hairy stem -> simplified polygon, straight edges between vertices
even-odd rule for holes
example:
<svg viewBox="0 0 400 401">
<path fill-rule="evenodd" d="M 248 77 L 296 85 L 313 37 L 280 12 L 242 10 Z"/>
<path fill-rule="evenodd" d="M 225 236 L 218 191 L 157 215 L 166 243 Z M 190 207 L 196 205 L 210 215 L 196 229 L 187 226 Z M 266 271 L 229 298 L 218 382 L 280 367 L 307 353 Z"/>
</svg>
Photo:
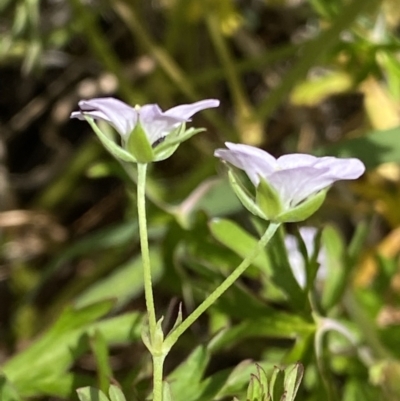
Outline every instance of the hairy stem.
<svg viewBox="0 0 400 401">
<path fill-rule="evenodd" d="M 144 283 L 146 306 L 149 325 L 150 339 L 154 336 L 156 329 L 156 318 L 153 293 L 149 250 L 147 229 L 146 208 L 145 188 L 147 164 L 138 164 L 137 196 L 138 219 L 139 225 L 139 230 L 141 249 Z"/>
<path fill-rule="evenodd" d="M 172 332 L 166 338 L 163 345 L 164 349 L 168 350 L 175 344 L 178 339 L 202 314 L 227 290 L 243 273 L 251 264 L 259 253 L 263 250 L 273 236 L 280 225 L 280 223 L 273 223 L 271 222 L 268 228 L 254 249 L 230 275 L 224 280 L 222 284 L 218 287 Z"/>
</svg>

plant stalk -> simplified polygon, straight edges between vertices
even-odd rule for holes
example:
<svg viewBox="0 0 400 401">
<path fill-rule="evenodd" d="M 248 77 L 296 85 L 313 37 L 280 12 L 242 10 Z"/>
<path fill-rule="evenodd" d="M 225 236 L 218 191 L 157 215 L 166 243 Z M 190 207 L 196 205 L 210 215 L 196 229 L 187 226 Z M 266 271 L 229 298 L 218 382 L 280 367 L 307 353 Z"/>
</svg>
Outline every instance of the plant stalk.
<svg viewBox="0 0 400 401">
<path fill-rule="evenodd" d="M 139 230 L 141 250 L 143 271 L 145 297 L 148 320 L 149 325 L 150 339 L 152 340 L 156 331 L 156 318 L 153 293 L 149 250 L 146 213 L 146 201 L 145 192 L 146 178 L 147 164 L 143 164 L 139 163 L 138 166 L 137 193 L 137 204 L 138 214 Z"/>
<path fill-rule="evenodd" d="M 176 342 L 179 338 L 203 313 L 228 289 L 243 273 L 251 264 L 257 256 L 265 247 L 273 236 L 280 225 L 280 223 L 275 223 L 271 222 L 268 228 L 253 250 L 229 276 L 224 280 L 222 284 L 213 291 L 189 316 L 174 330 L 167 336 L 163 344 L 164 350 L 169 350 Z"/>
</svg>

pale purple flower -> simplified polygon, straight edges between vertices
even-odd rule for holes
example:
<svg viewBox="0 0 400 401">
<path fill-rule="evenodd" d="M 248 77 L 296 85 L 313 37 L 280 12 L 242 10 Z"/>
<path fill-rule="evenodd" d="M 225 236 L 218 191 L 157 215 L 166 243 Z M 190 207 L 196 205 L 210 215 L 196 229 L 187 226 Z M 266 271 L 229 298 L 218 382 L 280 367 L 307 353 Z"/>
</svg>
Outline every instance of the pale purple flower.
<svg viewBox="0 0 400 401">
<path fill-rule="evenodd" d="M 289 234 L 285 236 L 285 244 L 287 251 L 289 261 L 293 274 L 299 285 L 304 289 L 306 285 L 306 266 L 304 258 L 299 248 L 298 239 L 293 235 Z M 314 227 L 300 227 L 299 231 L 307 251 L 309 257 L 313 255 L 315 251 L 315 240 L 318 230 Z M 319 267 L 316 278 L 319 283 L 327 277 L 327 257 L 325 249 L 322 245 L 318 253 L 317 260 Z"/>
<path fill-rule="evenodd" d="M 105 98 L 96 98 L 89 100 L 83 100 L 79 102 L 80 111 L 73 112 L 70 117 L 84 120 L 86 115 L 87 116 L 97 120 L 102 120 L 107 122 L 112 125 L 125 141 L 139 122 L 147 137 L 150 144 L 153 145 L 176 129 L 183 123 L 189 121 L 192 116 L 198 112 L 205 109 L 217 107 L 221 103 L 217 100 L 211 99 L 204 100 L 189 104 L 177 106 L 163 112 L 157 104 L 150 104 L 139 107 L 132 107 L 121 101 L 114 98 L 109 97 Z"/>
<path fill-rule="evenodd" d="M 227 149 L 217 149 L 214 155 L 244 171 L 257 189 L 261 178 L 276 191 L 282 208 L 282 212 L 292 209 L 313 195 L 333 184 L 335 181 L 355 179 L 361 176 L 365 170 L 364 164 L 359 160 L 354 158 L 342 159 L 334 157 L 317 157 L 305 154 L 291 154 L 282 156 L 277 159 L 265 151 L 248 145 L 226 143 Z"/>
</svg>

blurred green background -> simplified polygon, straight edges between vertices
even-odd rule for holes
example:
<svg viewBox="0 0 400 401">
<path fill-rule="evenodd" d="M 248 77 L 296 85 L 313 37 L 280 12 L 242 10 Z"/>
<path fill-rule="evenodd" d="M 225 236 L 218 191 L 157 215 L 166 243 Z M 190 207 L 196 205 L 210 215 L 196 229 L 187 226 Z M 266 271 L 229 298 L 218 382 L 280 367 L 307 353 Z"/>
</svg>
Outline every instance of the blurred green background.
<svg viewBox="0 0 400 401">
<path fill-rule="evenodd" d="M 144 309 L 134 186 L 127 173 L 102 147 L 87 123 L 68 119 L 79 100 L 112 95 L 132 104 L 158 103 L 163 109 L 207 98 L 221 99 L 220 109 L 199 113 L 192 123 L 207 130 L 182 145 L 170 159 L 151 165 L 148 189 L 148 208 L 157 313 L 165 316 L 165 330 L 171 329 L 181 301 L 186 315 L 235 267 L 251 248 L 261 224 L 248 216 L 229 188 L 224 170 L 212 154 L 225 140 L 259 146 L 276 156 L 296 152 L 359 158 L 367 165 L 367 174 L 355 183 L 335 185 L 322 209 L 306 224 L 325 228 L 321 239 L 328 251 L 334 279 L 316 297 L 322 299 L 315 313 L 340 321 L 355 334 L 356 346 L 333 334 L 321 339 L 323 354 L 316 354 L 313 344 L 319 329 L 312 317 L 311 288 L 300 306 L 281 280 L 270 280 L 270 263 L 283 263 L 278 256 L 263 254 L 240 282 L 182 338 L 167 360 L 166 373 L 177 401 L 196 401 L 240 397 L 254 369 L 247 359 L 254 359 L 267 368 L 300 360 L 307 369 L 298 400 L 400 400 L 400 272 L 398 268 L 400 237 L 400 5 L 396 0 L 20 0 L 0 1 L 0 371 L 0 399 L 6 401 L 75 399 L 75 388 L 89 384 L 105 389 L 112 377 L 123 387 L 128 400 L 144 399 L 150 388 L 150 360 L 140 338 Z"/>
</svg>

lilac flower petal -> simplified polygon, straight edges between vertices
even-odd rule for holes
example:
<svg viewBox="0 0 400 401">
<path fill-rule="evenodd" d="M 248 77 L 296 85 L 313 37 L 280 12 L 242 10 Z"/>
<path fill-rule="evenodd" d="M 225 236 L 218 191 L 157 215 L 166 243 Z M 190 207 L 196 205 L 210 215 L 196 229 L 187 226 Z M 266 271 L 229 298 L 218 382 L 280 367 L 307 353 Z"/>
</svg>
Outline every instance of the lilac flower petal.
<svg viewBox="0 0 400 401">
<path fill-rule="evenodd" d="M 306 268 L 304 258 L 300 251 L 298 242 L 295 236 L 288 234 L 284 239 L 291 268 L 294 276 L 302 288 L 304 288 L 306 283 Z M 311 257 L 315 251 L 315 240 L 318 230 L 314 227 L 310 227 L 304 226 L 299 229 L 300 233 L 307 251 L 308 256 Z M 327 258 L 324 246 L 320 247 L 317 257 L 317 261 L 320 265 L 317 274 L 316 278 L 318 282 L 324 281 L 327 276 Z"/>
<path fill-rule="evenodd" d="M 329 174 L 333 180 L 358 179 L 365 171 L 365 167 L 363 163 L 359 160 L 354 158 L 340 159 L 333 157 L 321 157 L 314 166 L 317 168 L 323 167 L 321 168 L 329 167 Z"/>
<path fill-rule="evenodd" d="M 284 155 L 278 158 L 277 161 L 278 164 L 281 169 L 288 169 L 296 167 L 309 166 L 311 166 L 315 164 L 318 160 L 318 158 L 314 156 L 306 154 L 302 154 L 299 153 L 295 154 Z"/>
<path fill-rule="evenodd" d="M 151 145 L 161 138 L 169 134 L 190 118 L 193 114 L 207 108 L 219 106 L 219 101 L 211 99 L 201 101 L 191 104 L 174 107 L 166 112 L 163 112 L 158 105 L 154 104 L 146 105 L 140 108 L 133 108 L 121 101 L 113 98 L 97 98 L 89 100 L 84 100 L 79 103 L 80 111 L 71 113 L 71 118 L 77 118 L 83 120 L 85 115 L 93 118 L 97 120 L 104 120 L 113 126 L 123 138 L 123 145 L 137 124 L 139 118 L 143 129 L 147 136 Z"/>
<path fill-rule="evenodd" d="M 268 176 L 267 180 L 278 192 L 285 208 L 288 208 L 296 206 L 311 195 L 330 185 L 333 181 L 328 177 L 324 177 L 323 174 L 329 170 L 325 169 L 316 169 L 312 167 L 301 167 L 285 170 L 279 170 Z"/>
<path fill-rule="evenodd" d="M 315 250 L 314 241 L 318 231 L 315 227 L 305 226 L 303 226 L 299 228 L 300 234 L 304 242 L 307 252 L 308 256 L 312 256 Z"/>
<path fill-rule="evenodd" d="M 70 117 L 71 119 L 76 118 L 80 120 L 85 120 L 85 119 L 81 111 L 75 111 L 71 113 Z"/>
<path fill-rule="evenodd" d="M 165 118 L 167 120 L 172 122 L 173 123 L 180 122 L 184 122 L 185 120 L 184 118 L 169 116 L 166 117 L 165 114 L 157 104 L 148 104 L 146 105 L 142 106 L 139 108 L 140 118 L 142 123 L 144 120 L 148 122 L 153 120 L 157 120 L 161 118 Z"/>
<path fill-rule="evenodd" d="M 227 142 L 226 145 L 229 149 L 217 149 L 214 153 L 214 155 L 245 171 L 252 183 L 256 186 L 259 184 L 260 176 L 265 177 L 274 171 L 277 166 L 276 159 L 266 152 L 260 149 L 248 145 L 236 144 Z"/>
<path fill-rule="evenodd" d="M 206 109 L 218 107 L 221 101 L 214 99 L 208 99 L 189 104 L 187 104 L 174 107 L 164 112 L 164 115 L 183 119 L 187 121 L 195 114 L 200 111 Z"/>
<path fill-rule="evenodd" d="M 308 180 L 306 178 L 303 186 L 297 186 L 296 190 L 292 192 L 292 205 L 297 205 L 312 195 L 317 193 L 333 184 L 333 182 L 335 181 L 323 176 L 319 176 L 316 172 L 313 178 L 309 177 Z"/>
<path fill-rule="evenodd" d="M 344 179 L 356 179 L 365 171 L 365 167 L 362 162 L 357 159 L 340 159 L 333 157 L 329 157 L 317 158 L 311 155 L 310 158 L 304 157 L 309 155 L 302 155 L 299 159 L 299 166 L 294 168 L 298 169 L 303 164 L 307 163 L 307 161 L 312 162 L 311 167 L 316 171 L 308 177 L 308 182 L 303 186 L 297 186 L 298 190 L 292 192 L 292 203 L 297 204 L 312 194 L 317 192 L 331 185 L 336 181 Z M 292 161 L 300 155 L 287 155 L 290 156 L 294 156 Z M 292 163 L 284 163 L 288 165 Z M 288 172 L 291 170 L 283 170 Z"/>
<path fill-rule="evenodd" d="M 277 160 L 271 155 L 267 152 L 263 150 L 249 145 L 241 144 L 236 144 L 229 142 L 225 142 L 225 144 L 229 150 L 239 153 L 247 154 L 249 156 L 264 160 L 266 164 L 271 168 L 271 171 L 277 168 Z"/>
<path fill-rule="evenodd" d="M 303 256 L 299 249 L 297 240 L 295 236 L 289 234 L 285 236 L 284 240 L 290 265 L 293 275 L 301 288 L 304 288 L 306 284 L 306 269 Z"/>
<path fill-rule="evenodd" d="M 171 132 L 181 124 L 186 121 L 186 119 L 178 116 L 170 116 L 163 113 L 159 106 L 155 104 L 149 104 L 141 107 L 139 111 L 139 119 L 142 126 L 148 138 L 150 143 L 152 144 L 162 137 L 167 135 Z"/>
<path fill-rule="evenodd" d="M 84 119 L 84 114 L 95 119 L 104 120 L 113 126 L 121 136 L 126 136 L 132 131 L 137 122 L 137 112 L 136 110 L 120 100 L 108 97 L 110 98 L 97 98 L 89 100 L 83 100 L 79 102 L 80 112 L 75 112 L 71 114 L 71 118 L 75 118 Z"/>
</svg>

